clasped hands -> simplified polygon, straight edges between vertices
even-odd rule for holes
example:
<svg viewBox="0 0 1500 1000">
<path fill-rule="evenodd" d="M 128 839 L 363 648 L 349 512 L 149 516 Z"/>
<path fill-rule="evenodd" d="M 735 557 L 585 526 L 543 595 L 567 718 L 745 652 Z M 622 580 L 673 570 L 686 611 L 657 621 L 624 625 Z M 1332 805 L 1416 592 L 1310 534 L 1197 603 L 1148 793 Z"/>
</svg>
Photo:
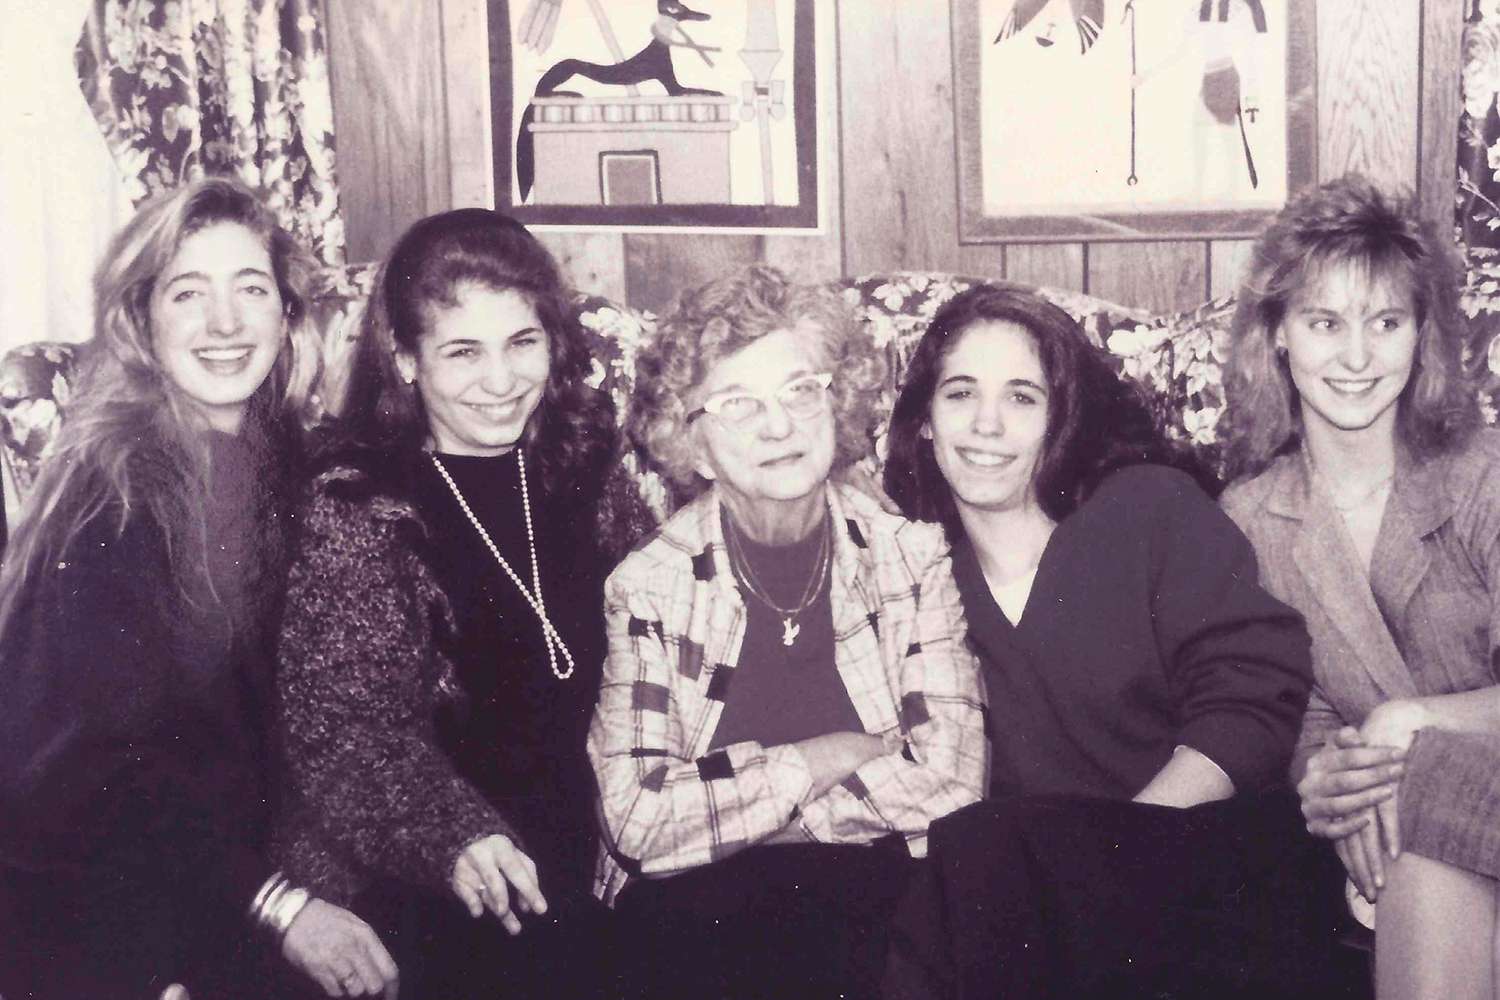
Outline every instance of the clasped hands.
<svg viewBox="0 0 1500 1000">
<path fill-rule="evenodd" d="M 1334 847 L 1355 888 L 1373 904 L 1385 882 L 1385 865 L 1400 855 L 1398 796 L 1407 754 L 1417 731 L 1430 723 L 1425 707 L 1415 699 L 1397 699 L 1378 706 L 1358 729 L 1346 725 L 1310 758 L 1298 789 L 1309 832 L 1334 841 Z"/>
</svg>

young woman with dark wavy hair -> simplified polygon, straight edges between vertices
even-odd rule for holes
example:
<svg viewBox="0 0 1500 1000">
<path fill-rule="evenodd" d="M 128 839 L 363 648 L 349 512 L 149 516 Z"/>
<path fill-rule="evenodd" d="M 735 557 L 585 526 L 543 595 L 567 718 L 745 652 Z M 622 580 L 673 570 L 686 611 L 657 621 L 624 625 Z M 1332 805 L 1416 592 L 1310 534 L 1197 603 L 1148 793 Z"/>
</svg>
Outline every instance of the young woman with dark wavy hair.
<svg viewBox="0 0 1500 1000">
<path fill-rule="evenodd" d="M 1303 612 L 1312 636 L 1315 683 L 1292 766 L 1310 831 L 1329 841 L 1350 879 L 1348 894 L 1356 915 L 1374 926 L 1378 997 L 1494 997 L 1500 941 L 1500 617 L 1500 435 L 1479 428 L 1480 412 L 1463 362 L 1470 332 L 1458 307 L 1462 265 L 1448 235 L 1363 178 L 1349 176 L 1328 183 L 1291 203 L 1256 244 L 1235 317 L 1226 380 L 1230 454 L 1240 478 L 1222 501 L 1256 547 L 1268 589 Z"/>
<path fill-rule="evenodd" d="M 1299 818 L 1283 779 L 1310 682 L 1306 634 L 1297 615 L 1259 588 L 1250 544 L 1184 469 L 1192 468 L 1161 436 L 1138 388 L 1116 376 L 1105 355 L 1064 312 L 1027 291 L 984 285 L 959 294 L 939 310 L 914 355 L 893 414 L 885 487 L 909 517 L 943 522 L 954 545 L 953 570 L 985 680 L 992 759 L 987 799 L 932 824 L 929 881 L 919 881 L 899 922 L 891 992 L 954 991 L 963 996 L 1086 996 L 1249 986 L 1259 969 L 1247 956 L 1267 937 L 1254 921 L 1254 898 L 1284 849 L 1267 831 L 1296 831 Z"/>
<path fill-rule="evenodd" d="M 331 851 L 293 851 L 295 864 L 315 886 L 391 929 L 405 996 L 588 995 L 602 989 L 603 910 L 590 894 L 596 847 L 595 790 L 584 747 L 603 657 L 602 580 L 644 510 L 626 478 L 611 474 L 619 440 L 611 401 L 584 381 L 592 363 L 551 256 L 519 223 L 492 211 L 468 208 L 423 219 L 401 236 L 381 271 L 354 360 L 346 409 L 311 488 L 300 552 L 293 566 L 281 643 L 281 683 L 292 772 Z"/>
</svg>

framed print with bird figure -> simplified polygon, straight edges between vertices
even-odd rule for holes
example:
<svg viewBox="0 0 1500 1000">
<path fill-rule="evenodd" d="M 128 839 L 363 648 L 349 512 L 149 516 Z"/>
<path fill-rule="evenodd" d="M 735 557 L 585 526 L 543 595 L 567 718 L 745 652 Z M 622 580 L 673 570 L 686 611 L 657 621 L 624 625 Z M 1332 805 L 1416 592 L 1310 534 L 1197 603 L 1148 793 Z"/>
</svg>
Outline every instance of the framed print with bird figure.
<svg viewBox="0 0 1500 1000">
<path fill-rule="evenodd" d="M 958 166 L 960 240 L 965 243 L 1242 237 L 1257 235 L 1294 192 L 1316 181 L 1315 0 L 952 0 Z"/>
<path fill-rule="evenodd" d="M 634 230 L 818 231 L 820 227 L 820 77 L 829 77 L 832 41 L 833 18 L 824 0 L 673 0 L 488 0 L 495 204 L 529 225 Z"/>
</svg>

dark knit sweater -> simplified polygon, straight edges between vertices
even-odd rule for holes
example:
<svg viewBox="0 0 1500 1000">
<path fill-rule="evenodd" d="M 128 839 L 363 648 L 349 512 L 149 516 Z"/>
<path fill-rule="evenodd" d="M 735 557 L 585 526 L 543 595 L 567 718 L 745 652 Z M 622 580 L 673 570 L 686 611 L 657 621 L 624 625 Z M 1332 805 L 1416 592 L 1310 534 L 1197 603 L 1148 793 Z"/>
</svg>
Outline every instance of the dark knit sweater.
<svg viewBox="0 0 1500 1000">
<path fill-rule="evenodd" d="M 288 762 L 313 836 L 292 835 L 285 849 L 288 871 L 339 902 L 382 880 L 419 885 L 446 895 L 452 867 L 463 846 L 484 835 L 505 833 L 527 850 L 551 857 L 553 844 L 531 845 L 530 836 L 545 836 L 554 815 L 524 814 L 529 796 L 544 795 L 549 778 L 572 773 L 568 762 L 546 761 L 580 724 L 578 698 L 592 704 L 598 677 L 598 639 L 578 638 L 579 672 L 563 683 L 551 676 L 535 616 L 508 582 L 475 584 L 475 574 L 497 575 L 500 569 L 461 512 L 434 513 L 454 503 L 425 456 L 367 458 L 356 463 L 335 465 L 315 480 L 289 585 L 280 654 Z M 510 497 L 499 487 L 467 497 L 489 521 Z M 554 599 L 564 622 L 590 610 L 565 588 Z M 544 734 L 541 746 L 510 728 L 480 733 L 537 712 L 551 712 L 550 720 L 524 719 L 522 734 Z M 550 519 L 563 512 L 534 494 L 532 514 Z M 521 557 L 511 563 L 529 582 L 530 568 L 521 526 Z M 562 528 L 545 527 L 538 546 L 555 548 Z M 495 540 L 511 558 L 517 551 L 507 529 Z M 577 815 L 576 784 L 565 792 L 567 815 Z M 567 521 L 582 536 L 592 519 L 574 516 Z M 528 660 L 510 674 L 496 672 L 519 655 Z M 472 478 L 459 459 L 448 466 L 466 481 Z M 494 616 L 488 602 L 498 594 L 505 606 Z M 550 706 L 538 701 L 561 691 L 564 697 Z"/>
<path fill-rule="evenodd" d="M 1254 554 L 1246 538 L 1188 477 L 1160 466 L 1129 466 L 1109 476 L 1081 507 L 1058 524 L 1043 553 L 1021 623 L 1013 627 L 994 602 L 968 540 L 954 547 L 954 569 L 974 646 L 983 664 L 993 738 L 991 793 L 1051 793 L 1130 799 L 1164 766 L 1178 744 L 1195 748 L 1221 767 L 1241 792 L 1257 791 L 1283 779 L 1311 685 L 1309 638 L 1299 615 L 1258 586 Z"/>
<path fill-rule="evenodd" d="M 168 532 L 137 503 L 121 525 L 121 507 L 112 502 L 90 519 L 57 562 L 32 576 L 0 644 L 0 859 L 33 935 L 66 934 L 56 953 L 36 939 L 28 945 L 37 961 L 99 963 L 98 995 L 146 988 L 126 967 L 200 986 L 223 956 L 204 960 L 193 939 L 206 936 L 217 955 L 248 935 L 250 900 L 271 871 L 266 852 L 276 779 L 271 725 L 272 667 L 267 617 L 272 611 L 256 581 L 274 581 L 277 567 L 254 564 L 281 549 L 274 539 L 281 529 L 257 486 L 263 476 L 242 440 L 214 433 L 207 514 L 209 593 L 189 545 L 178 551 L 178 568 L 189 573 L 190 602 L 168 558 Z M 138 485 L 170 458 L 144 448 Z M 110 943 L 122 949 L 117 961 L 99 952 Z M 117 938 L 114 925 L 128 926 L 128 937 Z M 55 516 L 67 518 L 72 497 Z"/>
</svg>

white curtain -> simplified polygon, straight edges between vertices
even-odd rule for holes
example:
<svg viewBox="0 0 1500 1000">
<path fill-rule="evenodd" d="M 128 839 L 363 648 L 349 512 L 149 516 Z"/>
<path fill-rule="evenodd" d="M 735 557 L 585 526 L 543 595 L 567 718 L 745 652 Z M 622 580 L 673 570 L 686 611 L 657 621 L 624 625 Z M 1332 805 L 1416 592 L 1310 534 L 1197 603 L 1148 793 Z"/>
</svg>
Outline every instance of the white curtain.
<svg viewBox="0 0 1500 1000">
<path fill-rule="evenodd" d="M 20 344 L 43 339 L 78 341 L 91 336 L 91 274 L 111 235 L 131 216 L 132 205 L 95 120 L 79 88 L 73 53 L 89 6 L 88 0 L 0 0 L 0 185 L 0 354 Z"/>
</svg>

